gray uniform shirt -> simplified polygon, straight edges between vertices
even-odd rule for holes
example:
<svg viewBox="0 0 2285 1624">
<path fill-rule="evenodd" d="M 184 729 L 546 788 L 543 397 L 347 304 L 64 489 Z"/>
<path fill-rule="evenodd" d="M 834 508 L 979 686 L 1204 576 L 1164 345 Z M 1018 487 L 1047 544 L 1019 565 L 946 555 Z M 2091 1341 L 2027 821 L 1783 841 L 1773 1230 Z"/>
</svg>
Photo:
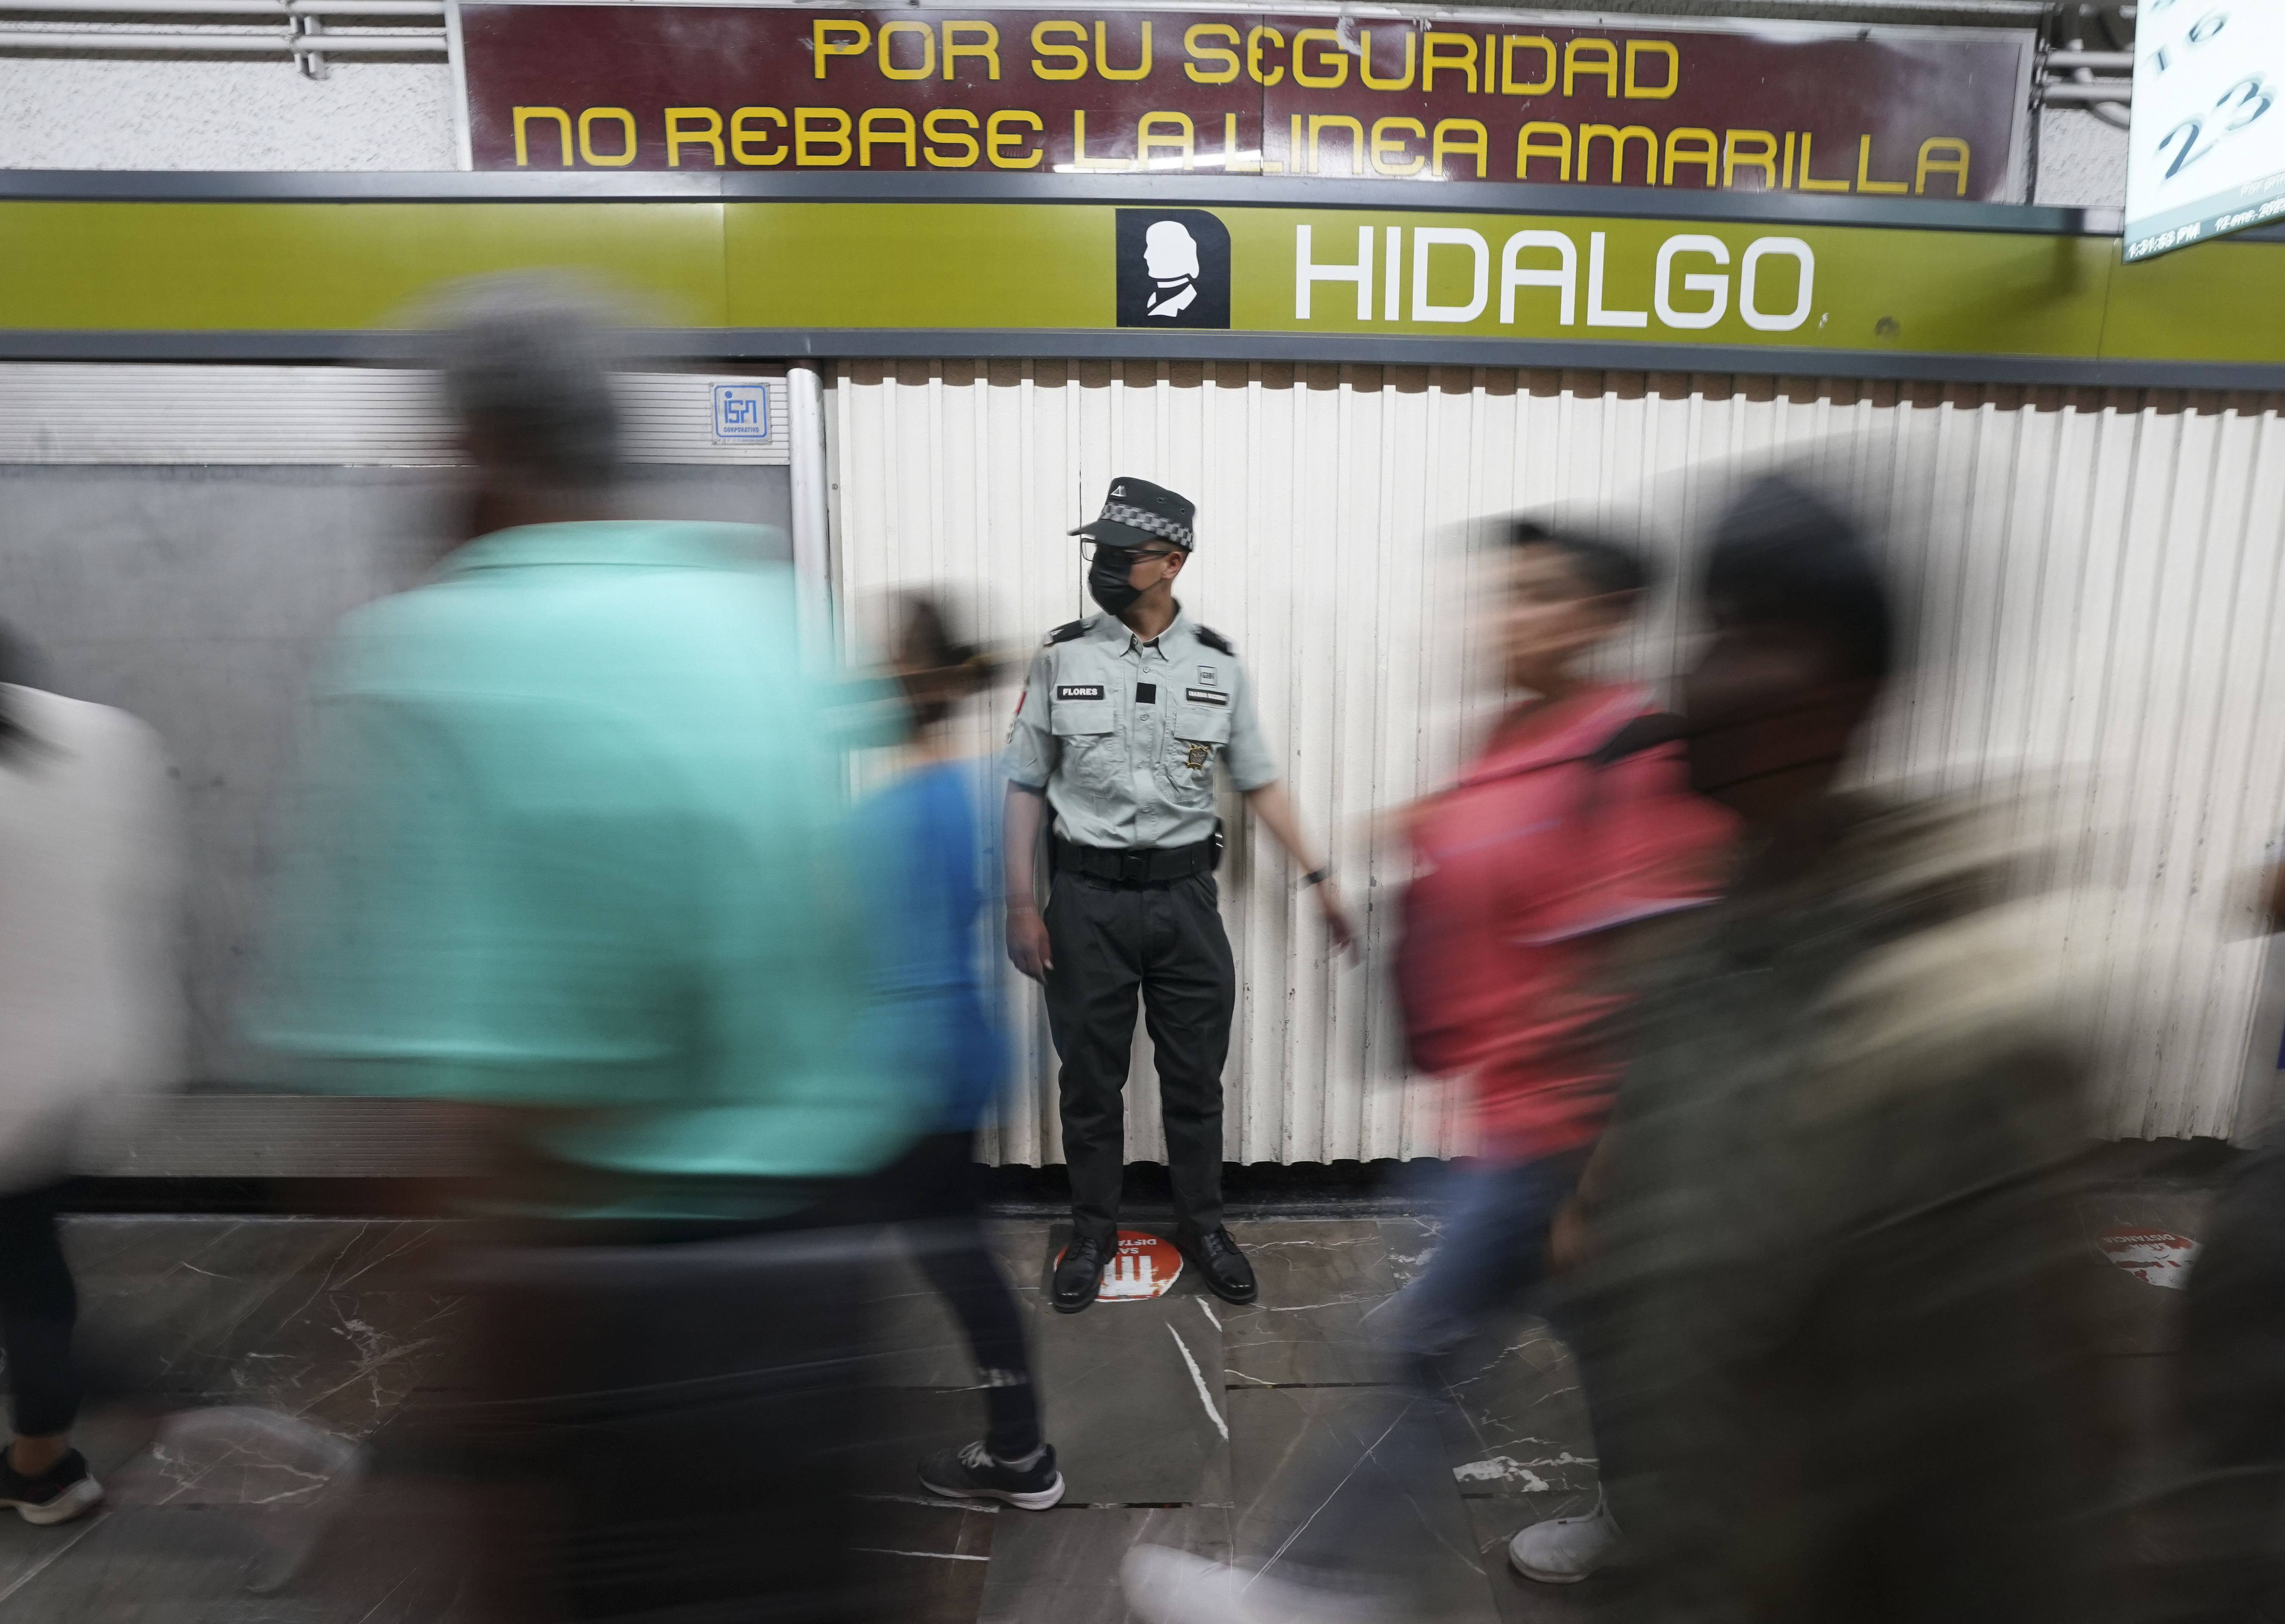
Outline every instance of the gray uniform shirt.
<svg viewBox="0 0 2285 1624">
<path fill-rule="evenodd" d="M 1240 792 L 1260 788 L 1281 776 L 1261 735 L 1245 667 L 1236 655 L 1201 640 L 1197 625 L 1178 610 L 1175 619 L 1157 639 L 1144 644 L 1113 616 L 1094 616 L 1076 636 L 1043 646 L 1033 662 L 1005 753 L 1004 772 L 1012 784 L 1044 793 L 1055 815 L 1054 832 L 1076 844 L 1111 849 L 1177 847 L 1208 839 L 1214 829 L 1213 772 L 1217 757 Z"/>
</svg>

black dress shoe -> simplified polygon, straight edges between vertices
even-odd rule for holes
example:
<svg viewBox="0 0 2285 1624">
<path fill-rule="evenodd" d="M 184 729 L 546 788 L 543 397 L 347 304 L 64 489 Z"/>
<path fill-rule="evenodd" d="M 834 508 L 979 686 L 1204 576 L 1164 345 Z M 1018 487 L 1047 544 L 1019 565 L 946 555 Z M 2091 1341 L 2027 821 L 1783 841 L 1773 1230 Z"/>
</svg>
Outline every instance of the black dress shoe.
<svg viewBox="0 0 2285 1624">
<path fill-rule="evenodd" d="M 1106 1248 L 1100 1241 L 1076 1238 L 1069 1243 L 1053 1273 L 1050 1303 L 1058 1313 L 1078 1314 L 1092 1304 L 1097 1298 L 1106 1262 Z"/>
<path fill-rule="evenodd" d="M 1248 1305 L 1255 1300 L 1258 1288 L 1254 1270 L 1225 1228 L 1201 1235 L 1183 1234 L 1177 1237 L 1178 1248 L 1197 1265 L 1210 1290 L 1228 1302 Z"/>
</svg>

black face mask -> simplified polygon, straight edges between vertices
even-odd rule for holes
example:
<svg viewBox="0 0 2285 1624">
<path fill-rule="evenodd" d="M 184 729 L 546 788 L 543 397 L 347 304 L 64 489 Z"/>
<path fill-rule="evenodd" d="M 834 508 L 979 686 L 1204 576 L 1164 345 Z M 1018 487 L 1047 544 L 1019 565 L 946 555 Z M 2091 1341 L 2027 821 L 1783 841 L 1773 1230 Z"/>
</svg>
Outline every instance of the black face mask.
<svg viewBox="0 0 2285 1624">
<path fill-rule="evenodd" d="M 1103 610 L 1116 617 L 1135 603 L 1142 593 L 1131 584 L 1129 577 L 1138 557 L 1134 551 L 1097 545 L 1088 578 L 1088 592 Z"/>
</svg>

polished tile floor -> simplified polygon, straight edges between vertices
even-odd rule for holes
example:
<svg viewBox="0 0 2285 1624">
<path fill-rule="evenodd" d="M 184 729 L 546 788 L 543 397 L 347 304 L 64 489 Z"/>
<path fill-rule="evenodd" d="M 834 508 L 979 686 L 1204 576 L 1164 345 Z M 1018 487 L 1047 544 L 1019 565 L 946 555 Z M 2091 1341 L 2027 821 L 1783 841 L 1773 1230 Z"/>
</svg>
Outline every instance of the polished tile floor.
<svg viewBox="0 0 2285 1624">
<path fill-rule="evenodd" d="M 1384 1415 L 1371 1316 L 1419 1269 L 1438 1239 L 1432 1220 L 1380 1216 L 1266 1218 L 1232 1226 L 1262 1277 L 1260 1303 L 1234 1308 L 1182 1279 L 1165 1296 L 1056 1316 L 1042 1302 L 1047 1269 L 1063 1231 L 1046 1220 L 998 1220 L 993 1239 L 1030 1313 L 1047 1420 L 1071 1486 L 1065 1504 L 1048 1513 L 980 1510 L 931 1499 L 910 1475 L 919 1452 L 978 1434 L 982 1406 L 954 1324 L 915 1275 L 899 1266 L 889 1291 L 882 1446 L 867 1461 L 874 1559 L 905 1597 L 897 1613 L 919 1624 L 1112 1624 L 1127 1617 L 1114 1575 L 1128 1547 L 1151 1542 L 1257 1565 L 1273 1560 L 1308 1505 L 1314 1461 Z M 318 1220 L 123 1217 L 77 1219 L 69 1232 L 90 1347 L 144 1350 L 105 1374 L 122 1389 L 160 1390 L 187 1403 L 255 1405 L 304 1417 L 345 1437 L 373 1438 L 413 1400 L 450 1384 L 448 1354 L 467 1322 L 459 1300 L 421 1282 L 439 1236 L 431 1225 Z M 261 1596 L 244 1583 L 262 1528 L 248 1531 L 243 1487 L 221 1496 L 122 1406 L 91 1414 L 82 1441 L 114 1496 L 101 1517 L 49 1530 L 0 1518 L 0 1624 L 428 1624 L 449 1614 L 470 1534 L 448 1479 L 383 1444 L 355 1500 L 290 1583 Z M 1441 1471 L 1397 1497 L 1422 1620 L 1554 1621 L 1590 1617 L 1597 1586 L 1550 1589 L 1510 1573 L 1504 1545 L 1520 1526 L 1592 1502 L 1594 1452 L 1566 1355 L 1536 1321 L 1488 1341 L 1455 1391 Z M 2122 1225 L 2195 1235 L 2201 1196 L 2138 1189 L 2087 1205 L 2088 1260 L 2111 1304 L 2109 1360 L 2129 1397 L 2157 1392 L 2178 1298 L 2106 1262 L 2095 1237 Z"/>
</svg>

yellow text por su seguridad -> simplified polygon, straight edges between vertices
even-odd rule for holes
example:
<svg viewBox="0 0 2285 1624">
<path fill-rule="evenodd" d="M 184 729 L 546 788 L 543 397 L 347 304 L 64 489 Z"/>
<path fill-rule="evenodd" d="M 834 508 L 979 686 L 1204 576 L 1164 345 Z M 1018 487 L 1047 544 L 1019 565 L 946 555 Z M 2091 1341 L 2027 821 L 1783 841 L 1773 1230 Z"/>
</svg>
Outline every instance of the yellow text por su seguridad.
<svg viewBox="0 0 2285 1624">
<path fill-rule="evenodd" d="M 895 82 L 982 80 L 1142 82 L 1175 66 L 1195 84 L 1291 84 L 1311 92 L 1445 90 L 1486 97 L 1650 101 L 1669 99 L 1682 85 L 1682 54 L 1669 40 L 1575 37 L 1559 44 L 1547 35 L 1402 27 L 1376 51 L 1372 28 L 1359 28 L 1354 52 L 1335 30 L 1200 22 L 1184 30 L 1182 57 L 1161 60 L 1153 21 L 1138 20 L 1129 39 L 1113 40 L 1108 23 L 1044 19 L 1030 28 L 1029 51 L 1008 47 L 996 23 L 979 20 L 868 21 L 820 18 L 811 27 L 813 77 Z M 1239 146 L 1240 112 L 1224 112 L 1220 150 L 1204 144 L 1193 114 L 1166 108 L 1136 116 L 1130 154 L 1100 151 L 1111 132 L 1087 130 L 1085 111 L 1071 112 L 1074 169 L 1404 177 L 1442 174 L 1456 159 L 1473 178 L 1673 185 L 1690 178 L 1705 187 L 1911 195 L 1967 196 L 1972 150 L 1965 137 L 1938 135 L 1920 142 L 1906 179 L 1863 133 L 1835 170 L 1809 131 L 1679 127 L 1661 134 L 1637 122 L 1527 119 L 1508 141 L 1480 118 L 1290 113 L 1285 161 Z M 668 106 L 659 114 L 668 167 L 841 169 L 1039 169 L 1047 157 L 1048 115 L 1024 108 L 753 106 Z M 642 130 L 630 107 L 519 106 L 511 109 L 517 167 L 629 167 L 638 157 Z"/>
</svg>

